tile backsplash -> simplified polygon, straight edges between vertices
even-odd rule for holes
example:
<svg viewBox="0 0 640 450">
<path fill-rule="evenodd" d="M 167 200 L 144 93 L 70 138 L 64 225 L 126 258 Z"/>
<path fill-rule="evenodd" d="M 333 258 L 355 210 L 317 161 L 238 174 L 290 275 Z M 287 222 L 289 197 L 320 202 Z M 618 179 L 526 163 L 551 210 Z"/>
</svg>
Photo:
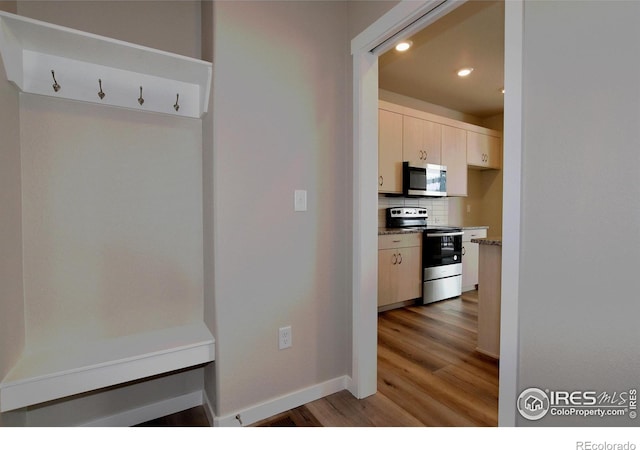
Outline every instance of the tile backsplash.
<svg viewBox="0 0 640 450">
<path fill-rule="evenodd" d="M 379 228 L 385 228 L 385 212 L 387 208 L 399 206 L 415 206 L 427 208 L 428 213 L 428 223 L 431 225 L 448 225 L 449 217 L 449 198 L 415 198 L 393 197 L 389 197 L 382 195 L 378 195 L 378 224 Z"/>
</svg>

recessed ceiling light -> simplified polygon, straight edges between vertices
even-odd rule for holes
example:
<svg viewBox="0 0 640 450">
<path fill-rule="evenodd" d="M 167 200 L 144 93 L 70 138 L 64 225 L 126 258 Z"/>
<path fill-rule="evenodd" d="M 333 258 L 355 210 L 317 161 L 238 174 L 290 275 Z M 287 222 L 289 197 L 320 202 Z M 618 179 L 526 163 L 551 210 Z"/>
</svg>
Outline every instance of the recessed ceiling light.
<svg viewBox="0 0 640 450">
<path fill-rule="evenodd" d="M 412 41 L 406 40 L 398 43 L 395 48 L 397 51 L 402 52 L 407 51 L 412 45 Z"/>
<path fill-rule="evenodd" d="M 457 72 L 458 76 L 463 77 L 465 77 L 471 74 L 471 72 L 475 69 L 471 68 L 465 68 L 461 69 Z"/>
</svg>

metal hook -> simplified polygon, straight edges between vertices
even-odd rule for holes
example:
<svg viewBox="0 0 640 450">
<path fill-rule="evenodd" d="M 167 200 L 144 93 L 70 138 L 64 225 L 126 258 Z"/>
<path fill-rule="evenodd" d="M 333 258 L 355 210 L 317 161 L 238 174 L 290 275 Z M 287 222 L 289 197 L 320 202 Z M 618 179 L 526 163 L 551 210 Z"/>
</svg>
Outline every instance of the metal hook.
<svg viewBox="0 0 640 450">
<path fill-rule="evenodd" d="M 142 104 L 143 106 L 144 100 L 142 96 L 142 92 L 143 88 L 144 87 L 140 86 L 140 97 L 138 98 L 138 102 L 141 106 Z"/>
<path fill-rule="evenodd" d="M 54 83 L 52 86 L 55 92 L 58 92 L 61 88 L 61 87 L 56 80 L 55 75 L 55 74 L 54 70 L 51 70 L 52 78 L 53 76 Z"/>
<path fill-rule="evenodd" d="M 101 100 L 102 99 L 104 98 L 106 94 L 103 92 L 102 87 L 102 83 L 100 78 L 99 81 L 100 92 L 99 90 L 98 95 Z"/>
<path fill-rule="evenodd" d="M 180 107 L 178 103 L 179 99 L 179 94 L 177 94 L 176 98 L 176 102 L 173 106 L 176 112 L 177 111 L 178 111 Z"/>
</svg>

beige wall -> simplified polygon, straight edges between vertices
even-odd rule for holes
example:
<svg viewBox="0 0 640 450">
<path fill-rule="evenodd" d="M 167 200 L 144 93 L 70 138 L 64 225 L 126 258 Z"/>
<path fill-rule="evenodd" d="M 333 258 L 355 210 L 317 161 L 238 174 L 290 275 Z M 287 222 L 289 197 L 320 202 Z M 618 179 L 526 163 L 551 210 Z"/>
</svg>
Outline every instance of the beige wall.
<svg viewBox="0 0 640 450">
<path fill-rule="evenodd" d="M 20 115 L 22 156 L 24 272 L 27 346 L 60 343 L 81 338 L 86 340 L 125 335 L 202 320 L 203 300 L 202 288 L 201 121 L 66 101 L 47 97 L 22 94 Z"/>
<path fill-rule="evenodd" d="M 162 0 L 157 1 L 101 0 L 92 1 L 60 0 L 29 0 L 18 2 L 18 13 L 24 16 L 72 28 L 191 57 L 200 58 L 201 52 L 200 29 L 200 1 L 184 0 L 180 1 Z"/>
<path fill-rule="evenodd" d="M 215 94 L 213 87 L 212 79 L 212 94 L 209 100 L 208 114 L 202 119 L 203 145 L 203 158 L 202 162 L 203 178 L 203 259 L 204 281 L 203 285 L 204 295 L 204 321 L 213 334 L 217 336 L 216 324 L 215 291 L 214 238 L 214 184 L 213 175 L 214 171 L 213 152 L 213 101 Z M 213 38 L 214 10 L 212 1 L 203 1 L 201 12 L 202 34 L 202 58 L 209 61 L 213 61 L 214 42 Z M 209 405 L 214 409 L 213 414 L 217 414 L 216 407 L 216 372 L 215 363 L 207 366 L 204 371 L 204 386 Z M 219 353 L 220 340 L 216 340 L 216 354 Z"/>
<path fill-rule="evenodd" d="M 0 229 L 0 380 L 4 378 L 20 355 L 25 342 L 22 266 L 22 242 L 21 163 L 19 135 L 20 131 L 19 116 L 19 101 L 17 89 L 6 80 L 4 67 L 0 58 Z M 14 414 L 0 414 L 0 426 L 19 424 L 21 419 Z M 0 2 L 0 9 L 11 10 L 10 2 Z"/>
<path fill-rule="evenodd" d="M 636 284 L 640 243 L 640 155 L 640 89 L 640 59 L 631 56 L 640 53 L 640 2 L 524 2 L 522 114 L 523 119 L 521 215 L 518 298 L 519 329 L 518 394 L 527 388 L 618 393 L 637 389 L 640 370 L 640 340 L 637 335 L 640 306 Z M 517 415 L 518 425 L 580 427 L 637 426 L 637 421 L 625 416 L 595 417 L 559 416 L 550 414 L 539 420 L 531 422 Z"/>
<path fill-rule="evenodd" d="M 485 126 L 482 119 L 473 115 L 467 114 L 421 100 L 386 90 L 380 89 L 379 92 L 379 99 L 410 108 L 431 113 L 456 120 L 481 126 Z"/>
<path fill-rule="evenodd" d="M 17 13 L 17 1 L 0 1 L 0 10 L 12 13 Z"/>
<path fill-rule="evenodd" d="M 399 3 L 399 0 L 351 0 L 347 2 L 348 6 L 348 21 L 349 33 L 348 38 L 353 39 L 370 25 L 387 12 Z"/>
<path fill-rule="evenodd" d="M 219 2 L 214 5 L 214 55 L 217 66 L 214 81 L 213 173 L 204 175 L 213 179 L 215 279 L 214 291 L 217 349 L 217 413 L 223 416 L 350 372 L 350 283 L 351 213 L 348 208 L 351 191 L 351 157 L 349 103 L 350 65 L 346 2 Z M 292 325 L 293 347 L 280 352 L 277 346 L 278 327 Z M 308 190 L 308 212 L 293 212 L 294 189 Z"/>
<path fill-rule="evenodd" d="M 200 120 L 176 118 L 24 94 L 19 99 L 14 87 L 0 79 L 0 124 L 2 140 L 1 210 L 16 213 L 0 215 L 0 242 L 2 256 L 13 255 L 6 271 L 2 260 L 0 308 L 0 376 L 7 370 L 21 349 L 25 322 L 27 345 L 35 346 L 77 339 L 96 339 L 196 321 L 203 319 L 202 125 Z M 19 2 L 17 12 L 31 17 L 189 56 L 200 56 L 200 2 L 30 2 Z M 161 390 L 151 389 L 144 383 L 130 385 L 125 391 L 111 389 L 106 397 L 84 396 L 59 403 L 56 408 L 35 408 L 26 413 L 26 423 L 58 424 L 60 408 L 80 412 L 64 423 L 70 424 L 140 406 L 203 388 L 203 371 L 198 369 L 169 377 Z M 13 415 L 2 415 L 3 424 L 15 423 Z M 24 305 L 19 284 L 24 277 Z M 10 303 L 8 290 L 17 300 Z"/>
</svg>

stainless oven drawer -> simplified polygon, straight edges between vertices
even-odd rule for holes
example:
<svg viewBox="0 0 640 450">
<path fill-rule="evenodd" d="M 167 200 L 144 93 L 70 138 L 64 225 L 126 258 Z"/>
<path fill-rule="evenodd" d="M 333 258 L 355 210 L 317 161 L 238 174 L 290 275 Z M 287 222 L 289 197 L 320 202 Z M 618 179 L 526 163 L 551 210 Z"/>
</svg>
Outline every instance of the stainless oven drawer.
<svg viewBox="0 0 640 450">
<path fill-rule="evenodd" d="M 425 267 L 423 270 L 423 280 L 430 280 L 453 276 L 462 274 L 462 263 L 452 264 L 433 267 Z"/>
<path fill-rule="evenodd" d="M 425 304 L 454 297 L 461 295 L 462 283 L 462 276 L 460 275 L 450 277 L 437 279 L 436 280 L 426 281 L 423 284 L 423 304 Z"/>
</svg>

